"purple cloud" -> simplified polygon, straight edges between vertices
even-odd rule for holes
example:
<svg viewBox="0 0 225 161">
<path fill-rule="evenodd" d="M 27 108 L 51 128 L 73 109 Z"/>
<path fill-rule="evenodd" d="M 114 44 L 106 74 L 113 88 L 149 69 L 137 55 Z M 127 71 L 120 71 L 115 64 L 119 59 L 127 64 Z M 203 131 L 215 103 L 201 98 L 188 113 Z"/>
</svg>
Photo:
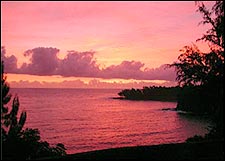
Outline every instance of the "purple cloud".
<svg viewBox="0 0 225 161">
<path fill-rule="evenodd" d="M 54 75 L 56 72 L 58 66 L 59 60 L 56 55 L 59 51 L 59 49 L 50 47 L 50 48 L 39 47 L 37 48 L 33 48 L 35 49 L 25 51 L 24 56 L 28 56 L 31 55 L 31 60 L 30 58 L 31 63 L 29 64 L 24 63 L 20 69 L 19 68 L 20 73 L 26 74 L 41 75 Z"/>
<path fill-rule="evenodd" d="M 124 61 L 120 64 L 116 66 L 114 65 L 113 65 L 102 70 L 102 78 L 121 78 L 128 79 L 147 80 L 166 80 L 175 81 L 176 76 L 175 72 L 173 68 L 167 68 L 167 66 L 165 65 L 161 65 L 160 67 L 153 69 L 146 68 L 143 70 L 140 69 L 144 67 L 144 64 L 138 61 Z"/>
<path fill-rule="evenodd" d="M 115 78 L 134 79 L 140 79 L 142 74 L 141 68 L 145 65 L 144 64 L 140 62 L 136 61 L 123 61 L 122 63 L 118 65 L 114 65 L 110 66 L 105 69 L 102 70 L 102 75 L 100 75 L 104 78 Z"/>
<path fill-rule="evenodd" d="M 164 80 L 175 81 L 176 75 L 175 69 L 173 68 L 168 68 L 168 66 L 164 64 L 160 66 L 160 67 L 152 69 L 145 69 L 142 79 L 151 80 Z"/>
<path fill-rule="evenodd" d="M 1 47 L 1 58 L 3 62 L 4 60 L 4 72 L 9 73 L 17 73 L 18 69 L 17 68 L 17 59 L 14 55 L 8 56 L 10 57 L 4 56 L 6 55 L 6 51 L 5 47 Z"/>
<path fill-rule="evenodd" d="M 94 52 L 90 51 L 82 52 L 72 51 L 68 51 L 68 53 L 66 57 L 62 60 L 60 60 L 57 72 L 56 73 L 56 74 L 67 77 L 67 76 L 86 77 L 97 77 L 100 71 L 99 67 L 93 57 L 94 56 Z"/>
<path fill-rule="evenodd" d="M 175 72 L 173 68 L 166 68 L 166 65 L 161 65 L 160 67 L 152 69 L 147 68 L 143 69 L 145 64 L 139 61 L 124 61 L 120 63 L 122 64 L 116 65 L 112 65 L 103 69 L 100 68 L 96 61 L 94 57 L 95 52 L 91 51 L 80 52 L 74 51 L 69 51 L 64 59 L 60 59 L 56 56 L 60 49 L 54 48 L 40 47 L 28 50 L 24 53 L 24 56 L 31 56 L 30 62 L 29 64 L 25 63 L 20 67 L 22 68 L 17 68 L 16 63 L 17 65 L 17 58 L 13 55 L 9 57 L 5 57 L 5 50 L 2 50 L 2 56 L 7 68 L 7 72 L 12 73 L 17 73 L 37 75 L 43 76 L 50 75 L 48 76 L 55 75 L 60 75 L 66 77 L 72 76 L 77 77 L 84 77 L 105 78 L 109 79 L 114 78 L 128 79 L 145 80 L 164 80 L 175 81 L 176 76 Z"/>
</svg>

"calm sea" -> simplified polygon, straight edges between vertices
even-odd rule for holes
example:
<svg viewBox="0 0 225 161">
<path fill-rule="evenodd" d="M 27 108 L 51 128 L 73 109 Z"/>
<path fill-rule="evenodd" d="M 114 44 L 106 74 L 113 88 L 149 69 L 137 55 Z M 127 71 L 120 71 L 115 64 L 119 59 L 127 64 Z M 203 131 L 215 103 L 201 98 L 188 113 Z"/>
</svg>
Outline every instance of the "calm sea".
<svg viewBox="0 0 225 161">
<path fill-rule="evenodd" d="M 41 139 L 47 141 L 51 144 L 63 143 L 67 149 L 68 154 L 102 149 L 128 146 L 145 145 L 153 145 L 165 143 L 172 143 L 183 142 L 189 137 L 196 135 L 194 134 L 203 135 L 208 132 L 207 128 L 211 123 L 205 119 L 202 119 L 191 116 L 179 114 L 175 111 L 166 111 L 161 109 L 166 108 L 175 108 L 177 103 L 171 102 L 149 101 L 135 101 L 112 99 L 112 97 L 116 97 L 120 90 L 116 89 L 18 89 L 15 88 L 10 91 L 13 95 L 18 94 L 20 102 L 20 111 L 23 109 L 27 111 L 27 119 L 25 127 L 36 128 L 40 129 Z"/>
</svg>

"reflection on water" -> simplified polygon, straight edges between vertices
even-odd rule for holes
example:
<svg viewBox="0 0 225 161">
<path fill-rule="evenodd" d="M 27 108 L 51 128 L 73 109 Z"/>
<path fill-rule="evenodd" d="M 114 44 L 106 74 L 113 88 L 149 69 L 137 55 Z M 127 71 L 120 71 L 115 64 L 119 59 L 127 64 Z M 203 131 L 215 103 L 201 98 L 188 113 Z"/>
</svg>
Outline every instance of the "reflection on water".
<svg viewBox="0 0 225 161">
<path fill-rule="evenodd" d="M 175 108 L 177 103 L 171 102 L 149 101 L 135 101 L 112 99 L 112 97 L 115 97 L 120 90 L 116 89 L 11 89 L 12 94 L 18 93 L 20 101 L 20 109 L 26 109 L 28 116 L 25 127 L 37 128 L 40 130 L 41 138 L 53 144 L 59 143 L 60 142 L 64 144 L 67 149 L 67 154 L 107 148 L 127 146 L 148 145 L 167 143 L 184 142 L 187 138 L 196 134 L 203 135 L 207 132 L 207 128 L 210 123 L 206 120 L 191 118 L 186 115 L 179 114 L 175 111 L 165 110 L 160 110 L 164 108 Z"/>
</svg>

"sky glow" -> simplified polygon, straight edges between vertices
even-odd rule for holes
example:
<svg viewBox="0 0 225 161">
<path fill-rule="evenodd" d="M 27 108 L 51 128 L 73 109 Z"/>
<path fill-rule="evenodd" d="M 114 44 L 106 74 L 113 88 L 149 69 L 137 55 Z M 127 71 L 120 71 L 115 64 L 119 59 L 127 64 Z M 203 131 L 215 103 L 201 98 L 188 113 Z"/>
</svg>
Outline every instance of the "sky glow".
<svg viewBox="0 0 225 161">
<path fill-rule="evenodd" d="M 10 64 L 4 68 L 8 76 L 8 81 L 18 82 L 22 80 L 44 82 L 62 82 L 66 80 L 80 80 L 85 83 L 87 83 L 94 79 L 98 79 L 104 82 L 119 82 L 120 78 L 124 82 L 145 81 L 158 82 L 155 80 L 161 80 L 161 82 L 169 82 L 170 85 L 175 84 L 175 71 L 171 69 L 164 69 L 164 65 L 173 63 L 180 54 L 179 50 L 184 46 L 196 43 L 201 50 L 207 51 L 208 47 L 206 43 L 197 43 L 194 41 L 203 35 L 210 26 L 197 26 L 202 19 L 201 14 L 196 12 L 197 7 L 194 1 L 170 2 L 135 1 L 127 2 L 123 1 L 93 2 L 47 2 L 6 2 L 1 2 L 1 31 L 2 35 L 1 39 L 1 43 L 6 49 L 5 53 L 1 55 L 6 64 Z M 214 2 L 209 1 L 204 4 L 210 8 Z"/>
</svg>

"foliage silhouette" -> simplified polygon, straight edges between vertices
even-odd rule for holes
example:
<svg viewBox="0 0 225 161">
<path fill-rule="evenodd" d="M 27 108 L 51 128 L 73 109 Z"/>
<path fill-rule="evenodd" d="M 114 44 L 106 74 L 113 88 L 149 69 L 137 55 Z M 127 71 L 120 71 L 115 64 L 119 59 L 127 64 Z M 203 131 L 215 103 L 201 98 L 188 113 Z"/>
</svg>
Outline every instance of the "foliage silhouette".
<svg viewBox="0 0 225 161">
<path fill-rule="evenodd" d="M 143 87 L 143 89 L 133 89 L 135 88 L 130 89 L 126 89 L 119 92 L 118 95 L 124 98 L 124 99 L 135 100 L 149 100 L 166 101 L 177 101 L 177 96 L 179 92 L 180 88 L 178 86 L 176 87 L 169 87 L 155 86 L 152 86 L 148 87 Z"/>
<path fill-rule="evenodd" d="M 208 53 L 203 53 L 198 49 L 196 45 L 190 46 L 186 46 L 181 50 L 182 54 L 178 58 L 179 61 L 174 63 L 170 65 L 176 68 L 177 72 L 177 79 L 181 85 L 204 85 L 212 83 L 218 83 L 223 84 L 222 79 L 223 81 L 224 53 L 224 18 L 223 1 L 217 1 L 213 7 L 211 11 L 207 10 L 203 3 L 198 2 L 198 9 L 197 11 L 203 14 L 203 19 L 202 24 L 209 24 L 213 27 L 207 31 L 202 38 L 195 40 L 198 41 L 203 40 L 208 42 L 211 51 Z M 213 19 L 211 16 L 213 15 L 217 17 Z"/>
<path fill-rule="evenodd" d="M 202 53 L 194 43 L 192 46 L 186 46 L 181 50 L 182 54 L 178 58 L 178 62 L 173 62 L 175 63 L 168 65 L 171 67 L 175 67 L 177 72 L 177 79 L 180 86 L 183 87 L 181 91 L 178 96 L 178 100 L 177 109 L 188 111 L 191 111 L 199 113 L 207 113 L 212 115 L 212 117 L 216 124 L 216 126 L 212 129 L 206 138 L 210 138 L 208 136 L 215 136 L 215 139 L 219 137 L 223 138 L 223 99 L 224 93 L 223 95 L 224 69 L 224 6 L 223 1 L 216 1 L 211 10 L 208 10 L 202 2 L 197 2 L 198 7 L 197 12 L 200 12 L 203 16 L 203 21 L 200 22 L 200 24 L 208 24 L 212 27 L 204 34 L 202 38 L 195 40 L 198 41 L 202 40 L 209 44 L 210 52 L 208 53 Z M 195 137 L 195 139 L 200 137 Z"/>
<path fill-rule="evenodd" d="M 197 39 L 197 41 L 202 40 L 206 40 L 204 41 L 210 42 L 210 46 L 212 49 L 215 48 L 220 48 L 220 50 L 223 50 L 224 48 L 224 5 L 223 1 L 216 1 L 214 5 L 211 10 L 211 11 L 206 8 L 204 4 L 205 3 L 197 2 L 196 3 L 198 6 L 197 12 L 199 12 L 203 14 L 203 21 L 202 21 L 198 24 L 209 24 L 213 27 L 206 32 L 208 34 L 204 34 L 202 38 Z M 212 17 L 215 16 L 215 18 Z"/>
<path fill-rule="evenodd" d="M 51 147 L 47 141 L 41 141 L 39 130 L 37 129 L 26 128 L 24 131 L 23 127 L 26 121 L 26 112 L 22 111 L 20 115 L 19 120 L 17 119 L 19 108 L 19 99 L 16 95 L 13 100 L 12 105 L 11 111 L 7 106 L 12 96 L 9 92 L 10 87 L 6 80 L 7 77 L 4 74 L 4 65 L 1 61 L 1 85 L 2 89 L 1 106 L 1 119 L 2 151 L 2 159 L 32 159 L 44 157 L 61 156 L 66 155 L 65 148 L 63 144 L 59 143 L 55 147 Z"/>
</svg>

